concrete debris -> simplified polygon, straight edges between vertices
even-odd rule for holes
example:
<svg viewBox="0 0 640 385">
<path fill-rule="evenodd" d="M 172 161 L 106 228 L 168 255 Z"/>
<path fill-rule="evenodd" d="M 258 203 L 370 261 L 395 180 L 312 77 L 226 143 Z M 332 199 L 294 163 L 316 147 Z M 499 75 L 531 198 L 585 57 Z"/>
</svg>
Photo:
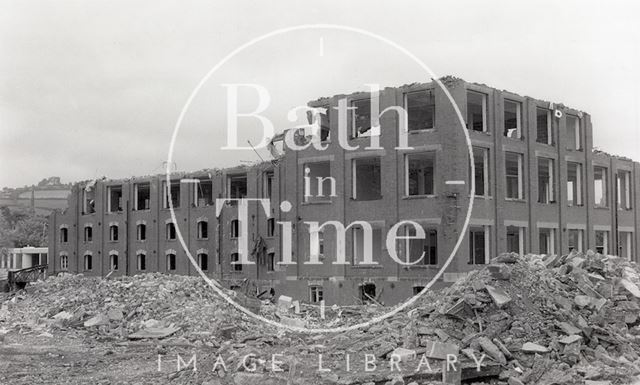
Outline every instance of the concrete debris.
<svg viewBox="0 0 640 385">
<path fill-rule="evenodd" d="M 535 343 L 527 342 L 522 345 L 521 350 L 522 352 L 529 353 L 547 353 L 549 350 L 547 348 Z"/>
<path fill-rule="evenodd" d="M 511 298 L 507 294 L 507 293 L 500 289 L 489 285 L 485 285 L 485 288 L 491 297 L 496 306 L 500 308 L 511 302 Z"/>
<path fill-rule="evenodd" d="M 629 383 L 640 371 L 640 278 L 637 265 L 626 259 L 592 253 L 573 252 L 568 256 L 552 256 L 503 254 L 492 260 L 487 268 L 472 271 L 450 286 L 440 290 L 426 292 L 408 312 L 401 312 L 370 326 L 341 333 L 305 334 L 265 325 L 236 310 L 199 278 L 157 274 L 143 274 L 130 277 L 112 277 L 108 280 L 71 275 L 49 277 L 46 281 L 29 284 L 25 290 L 0 304 L 0 335 L 9 340 L 26 335 L 58 338 L 61 333 L 76 333 L 89 340 L 109 345 L 148 343 L 164 355 L 168 343 L 188 347 L 200 346 L 228 358 L 229 374 L 219 370 L 194 374 L 188 369 L 170 375 L 181 383 L 287 383 L 286 376 L 273 376 L 270 354 L 282 354 L 297 361 L 280 364 L 285 375 L 305 378 L 298 383 L 376 384 L 450 381 L 517 385 L 566 383 L 591 385 Z M 390 308 L 377 305 L 328 306 L 322 320 L 317 307 L 285 295 L 263 300 L 228 290 L 237 303 L 245 304 L 263 317 L 294 327 L 342 327 L 364 322 L 388 312 Z M 355 369 L 359 354 L 375 357 L 379 371 L 370 373 Z M 256 373 L 234 372 L 248 353 L 262 356 L 251 361 L 258 367 Z M 457 355 L 461 370 L 442 375 L 442 364 L 449 355 Z M 431 377 L 416 377 L 415 366 L 427 357 L 435 374 Z M 399 356 L 405 373 L 391 372 L 383 361 Z M 318 372 L 318 354 L 323 354 L 324 366 L 332 372 Z M 351 354 L 351 372 L 344 370 L 345 356 Z M 487 355 L 478 372 L 475 360 Z"/>
</svg>

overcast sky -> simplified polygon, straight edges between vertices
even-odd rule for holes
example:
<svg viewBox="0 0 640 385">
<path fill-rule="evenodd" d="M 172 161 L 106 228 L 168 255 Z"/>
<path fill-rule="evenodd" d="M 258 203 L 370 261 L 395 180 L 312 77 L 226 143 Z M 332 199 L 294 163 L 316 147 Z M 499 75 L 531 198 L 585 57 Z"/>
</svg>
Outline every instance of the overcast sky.
<svg viewBox="0 0 640 385">
<path fill-rule="evenodd" d="M 174 126 L 188 95 L 210 68 L 239 45 L 276 29 L 308 23 L 331 23 L 366 29 L 399 43 L 422 59 L 439 76 L 448 74 L 518 93 L 565 104 L 592 114 L 596 147 L 640 161 L 640 1 L 546 1 L 526 2 L 504 1 L 391 1 L 383 2 L 361 1 L 170 1 L 0 1 L 0 186 L 31 185 L 48 176 L 59 176 L 66 182 L 102 177 L 118 178 L 161 172 Z M 266 86 L 273 100 L 266 113 L 279 131 L 287 126 L 286 110 L 314 98 L 363 89 L 366 81 L 391 86 L 428 81 L 428 75 L 396 50 L 370 38 L 340 31 L 318 30 L 279 35 L 247 49 L 214 74 L 188 112 L 176 146 L 176 168 L 191 170 L 255 161 L 258 155 L 250 151 L 232 152 L 220 150 L 225 140 L 225 98 L 223 83 L 257 83 Z M 240 105 L 251 109 L 256 96 L 246 92 Z M 247 137 L 255 137 L 257 128 L 247 123 Z"/>
</svg>

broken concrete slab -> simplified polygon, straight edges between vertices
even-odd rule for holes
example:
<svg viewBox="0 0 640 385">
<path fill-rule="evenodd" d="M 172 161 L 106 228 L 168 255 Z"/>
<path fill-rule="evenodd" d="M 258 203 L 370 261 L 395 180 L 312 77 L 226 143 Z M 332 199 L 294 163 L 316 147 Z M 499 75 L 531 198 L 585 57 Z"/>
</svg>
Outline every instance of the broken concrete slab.
<svg viewBox="0 0 640 385">
<path fill-rule="evenodd" d="M 582 340 L 582 336 L 575 334 L 572 335 L 563 337 L 557 341 L 563 344 L 571 344 L 576 342 Z"/>
<path fill-rule="evenodd" d="M 582 330 L 567 322 L 562 322 L 558 324 L 559 328 L 568 335 L 579 334 L 583 331 Z"/>
<path fill-rule="evenodd" d="M 277 304 L 278 310 L 286 312 L 288 312 L 292 305 L 293 300 L 292 297 L 282 295 L 278 297 Z"/>
<path fill-rule="evenodd" d="M 574 297 L 574 302 L 578 307 L 582 308 L 589 305 L 591 302 L 591 297 L 584 295 L 578 295 Z"/>
<path fill-rule="evenodd" d="M 486 284 L 485 288 L 490 296 L 497 307 L 501 308 L 513 300 L 503 290 Z"/>
<path fill-rule="evenodd" d="M 448 355 L 457 355 L 459 351 L 459 347 L 457 345 L 448 343 L 442 343 L 437 341 L 425 340 L 423 338 L 423 344 L 425 347 L 416 351 L 419 353 L 423 353 L 429 358 L 444 360 L 446 360 Z"/>
<path fill-rule="evenodd" d="M 306 321 L 302 319 L 286 317 L 282 316 L 280 318 L 280 322 L 285 325 L 292 327 L 298 328 L 302 328 L 306 327 Z"/>
<path fill-rule="evenodd" d="M 548 348 L 542 346 L 538 344 L 530 342 L 526 342 L 526 343 L 522 345 L 521 350 L 522 352 L 529 353 L 546 353 L 549 351 Z"/>
<path fill-rule="evenodd" d="M 619 283 L 623 287 L 636 298 L 640 298 L 640 290 L 637 285 L 632 282 L 628 280 L 623 278 L 624 279 L 621 279 Z"/>
<path fill-rule="evenodd" d="M 69 312 L 65 311 L 62 311 L 52 317 L 57 320 L 68 320 L 72 318 L 73 316 L 73 314 Z"/>
<path fill-rule="evenodd" d="M 491 264 L 493 265 L 488 265 L 487 268 L 494 279 L 501 280 L 509 280 L 511 277 L 511 267 L 510 269 L 507 265 L 501 264 Z"/>
<path fill-rule="evenodd" d="M 107 313 L 108 318 L 111 320 L 118 321 L 124 319 L 122 309 L 118 308 L 111 308 Z"/>
<path fill-rule="evenodd" d="M 477 342 L 487 355 L 502 365 L 506 365 L 507 361 L 506 358 L 500 349 L 492 342 L 488 338 L 483 336 L 483 337 L 478 338 Z"/>
</svg>

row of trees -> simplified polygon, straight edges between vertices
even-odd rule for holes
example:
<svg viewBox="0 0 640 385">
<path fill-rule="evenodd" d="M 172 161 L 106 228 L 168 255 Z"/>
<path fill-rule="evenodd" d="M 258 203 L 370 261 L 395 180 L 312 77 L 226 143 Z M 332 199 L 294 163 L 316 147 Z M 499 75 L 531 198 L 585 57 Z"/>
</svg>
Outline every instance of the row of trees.
<svg viewBox="0 0 640 385">
<path fill-rule="evenodd" d="M 46 246 L 47 242 L 47 217 L 35 214 L 32 210 L 19 208 L 19 209 L 2 206 L 0 209 L 0 247 L 7 247 Z"/>
</svg>

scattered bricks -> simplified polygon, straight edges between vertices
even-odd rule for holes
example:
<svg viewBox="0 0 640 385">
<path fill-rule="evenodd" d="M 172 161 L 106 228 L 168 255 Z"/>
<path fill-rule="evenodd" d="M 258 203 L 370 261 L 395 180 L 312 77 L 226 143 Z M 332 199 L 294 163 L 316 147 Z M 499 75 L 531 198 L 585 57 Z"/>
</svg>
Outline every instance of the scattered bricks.
<svg viewBox="0 0 640 385">
<path fill-rule="evenodd" d="M 73 314 L 66 311 L 62 311 L 57 314 L 53 316 L 53 319 L 60 320 L 70 320 L 73 316 Z"/>
<path fill-rule="evenodd" d="M 556 303 L 562 308 L 567 311 L 571 311 L 572 307 L 573 307 L 572 303 L 568 298 L 564 297 L 558 297 L 556 298 L 555 299 Z"/>
<path fill-rule="evenodd" d="M 525 353 L 547 353 L 548 349 L 547 348 L 537 344 L 535 343 L 527 342 L 522 346 L 521 351 Z"/>
<path fill-rule="evenodd" d="M 596 291 L 602 296 L 606 298 L 611 298 L 613 295 L 613 286 L 611 283 L 605 282 L 599 282 L 596 288 Z"/>
<path fill-rule="evenodd" d="M 415 359 L 417 355 L 416 350 L 399 347 L 395 349 L 388 355 L 389 359 L 391 357 L 398 357 L 396 358 L 400 360 L 400 362 L 404 362 L 411 361 Z"/>
<path fill-rule="evenodd" d="M 447 341 L 450 337 L 447 333 L 440 329 L 434 329 L 435 333 L 443 342 Z"/>
<path fill-rule="evenodd" d="M 572 335 L 563 337 L 557 341 L 560 342 L 562 344 L 568 345 L 576 342 L 582 340 L 582 336 L 575 334 Z"/>
<path fill-rule="evenodd" d="M 574 268 L 581 268 L 585 261 L 585 259 L 580 257 L 575 256 L 577 257 L 572 258 L 568 264 Z"/>
<path fill-rule="evenodd" d="M 492 286 L 486 285 L 486 289 L 491 298 L 498 308 L 501 308 L 510 302 L 511 302 L 511 298 L 502 290 L 498 288 L 496 288 Z"/>
<path fill-rule="evenodd" d="M 288 296 L 282 295 L 278 297 L 277 306 L 279 311 L 288 312 L 292 305 L 292 303 L 293 299 Z"/>
<path fill-rule="evenodd" d="M 457 355 L 459 351 L 459 347 L 453 344 L 437 342 L 438 341 L 423 340 L 424 348 L 418 350 L 418 353 L 423 353 L 429 358 L 437 359 L 442 360 L 446 360 L 449 354 L 453 355 Z"/>
<path fill-rule="evenodd" d="M 553 268 L 558 265 L 557 264 L 561 256 L 559 255 L 550 255 L 546 257 L 543 262 L 546 267 L 549 268 Z"/>
<path fill-rule="evenodd" d="M 592 380 L 585 380 L 585 381 L 584 385 L 611 385 L 611 381 L 605 380 L 596 381 Z"/>
<path fill-rule="evenodd" d="M 512 358 L 512 354 L 511 353 L 508 349 L 501 341 L 496 338 L 495 337 L 492 341 L 500 350 L 507 359 L 511 359 Z"/>
<path fill-rule="evenodd" d="M 294 313 L 296 314 L 300 314 L 301 310 L 300 309 L 300 303 L 297 299 L 296 301 L 293 301 L 292 304 L 294 309 Z"/>
<path fill-rule="evenodd" d="M 581 329 L 578 328 L 571 324 L 567 322 L 562 322 L 558 324 L 559 328 L 568 335 L 579 334 L 581 333 Z"/>
<path fill-rule="evenodd" d="M 501 264 L 491 264 L 493 265 L 488 265 L 487 268 L 494 279 L 501 280 L 510 280 L 511 276 L 511 270 L 507 265 Z"/>
<path fill-rule="evenodd" d="M 574 297 L 574 302 L 578 307 L 582 308 L 589 305 L 591 302 L 591 297 L 583 295 L 578 295 Z"/>
<path fill-rule="evenodd" d="M 621 279 L 619 284 L 623 287 L 636 298 L 640 298 L 640 290 L 637 285 L 630 281 L 626 279 Z"/>
<path fill-rule="evenodd" d="M 477 342 L 487 355 L 502 365 L 506 365 L 507 361 L 504 355 L 498 347 L 486 337 L 482 337 L 478 338 Z"/>
<path fill-rule="evenodd" d="M 222 338 L 229 340 L 234 338 L 236 330 L 236 327 L 232 325 L 228 325 L 220 328 L 220 334 Z"/>
</svg>

